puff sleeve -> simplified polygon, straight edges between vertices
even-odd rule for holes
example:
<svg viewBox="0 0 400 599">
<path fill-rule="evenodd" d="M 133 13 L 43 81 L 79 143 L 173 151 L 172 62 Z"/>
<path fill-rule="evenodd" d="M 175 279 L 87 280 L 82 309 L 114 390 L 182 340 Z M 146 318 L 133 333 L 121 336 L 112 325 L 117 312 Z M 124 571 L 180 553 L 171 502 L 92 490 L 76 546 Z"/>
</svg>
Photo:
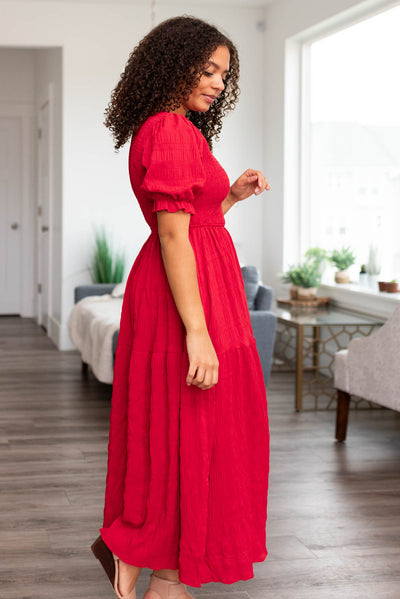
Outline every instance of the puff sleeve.
<svg viewBox="0 0 400 599">
<path fill-rule="evenodd" d="M 195 214 L 194 197 L 204 184 L 206 177 L 202 162 L 199 141 L 191 123 L 182 115 L 171 113 L 167 113 L 155 123 L 143 153 L 143 166 L 147 169 L 140 189 L 153 201 L 152 211 L 166 210 L 170 212 L 175 212 L 181 209 L 191 214 Z"/>
</svg>

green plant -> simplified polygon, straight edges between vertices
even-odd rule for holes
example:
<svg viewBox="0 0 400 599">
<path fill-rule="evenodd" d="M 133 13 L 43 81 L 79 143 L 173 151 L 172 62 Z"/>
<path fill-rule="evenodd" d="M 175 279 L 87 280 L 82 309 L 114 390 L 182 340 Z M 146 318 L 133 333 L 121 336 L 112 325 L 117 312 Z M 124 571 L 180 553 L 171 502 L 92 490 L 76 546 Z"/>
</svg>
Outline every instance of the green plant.
<svg viewBox="0 0 400 599">
<path fill-rule="evenodd" d="M 393 283 L 397 283 L 398 282 L 397 279 L 393 279 L 389 282 Z"/>
<path fill-rule="evenodd" d="M 117 254 L 113 257 L 111 246 L 104 228 L 100 231 L 95 231 L 95 248 L 89 269 L 94 283 L 118 283 L 122 282 L 125 265 L 125 257 L 121 254 Z"/>
<path fill-rule="evenodd" d="M 306 261 L 313 261 L 318 265 L 318 269 L 322 277 L 325 270 L 326 265 L 329 260 L 328 252 L 324 249 L 317 247 L 313 247 L 308 249 L 305 253 L 305 257 Z"/>
<path fill-rule="evenodd" d="M 313 260 L 319 263 L 319 264 L 323 262 L 324 260 L 328 260 L 328 252 L 325 250 L 321 248 L 317 247 L 313 247 L 308 249 L 305 253 L 305 258 L 308 260 Z"/>
<path fill-rule="evenodd" d="M 296 266 L 291 266 L 282 276 L 283 283 L 290 283 L 299 287 L 308 288 L 318 287 L 321 282 L 321 274 L 319 270 L 319 263 L 315 261 L 311 262 L 306 260 L 302 263 L 300 263 Z"/>
<path fill-rule="evenodd" d="M 346 270 L 349 267 L 355 263 L 356 257 L 350 247 L 344 247 L 340 250 L 333 250 L 330 255 L 329 259 L 337 268 L 340 271 Z"/>
</svg>

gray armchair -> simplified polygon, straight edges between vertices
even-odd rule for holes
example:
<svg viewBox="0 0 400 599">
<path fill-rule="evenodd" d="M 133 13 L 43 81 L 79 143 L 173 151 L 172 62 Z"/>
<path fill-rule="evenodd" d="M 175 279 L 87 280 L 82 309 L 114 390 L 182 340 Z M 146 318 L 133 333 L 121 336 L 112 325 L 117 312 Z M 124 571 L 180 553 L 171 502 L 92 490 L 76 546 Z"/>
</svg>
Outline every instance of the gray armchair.
<svg viewBox="0 0 400 599">
<path fill-rule="evenodd" d="M 268 384 L 272 362 L 275 339 L 277 318 L 275 314 L 270 311 L 273 297 L 272 288 L 261 284 L 258 269 L 254 266 L 243 266 L 241 269 L 244 282 L 247 301 L 249 309 L 251 323 L 263 371 L 265 385 Z M 87 296 L 93 296 L 111 293 L 116 284 L 90 284 L 78 286 L 74 289 L 74 299 L 75 303 Z M 112 345 L 113 358 L 115 362 L 115 356 L 117 345 L 119 331 L 116 331 L 113 336 Z M 87 365 L 82 363 L 83 372 L 87 370 Z"/>
<path fill-rule="evenodd" d="M 263 371 L 265 385 L 267 386 L 269 380 L 273 357 L 273 353 L 275 341 L 277 318 L 275 314 L 271 311 L 273 296 L 273 291 L 271 287 L 261 284 L 260 279 L 260 274 L 257 268 L 251 265 L 241 266 L 251 323 Z"/>
<path fill-rule="evenodd" d="M 399 391 L 400 381 L 400 306 L 397 306 L 391 315 L 379 329 L 366 337 L 354 338 L 350 341 L 347 349 L 340 350 L 335 353 L 334 364 L 334 386 L 337 390 L 336 439 L 340 442 L 346 441 L 347 427 L 351 394 L 385 408 L 400 412 L 400 395 Z"/>
</svg>

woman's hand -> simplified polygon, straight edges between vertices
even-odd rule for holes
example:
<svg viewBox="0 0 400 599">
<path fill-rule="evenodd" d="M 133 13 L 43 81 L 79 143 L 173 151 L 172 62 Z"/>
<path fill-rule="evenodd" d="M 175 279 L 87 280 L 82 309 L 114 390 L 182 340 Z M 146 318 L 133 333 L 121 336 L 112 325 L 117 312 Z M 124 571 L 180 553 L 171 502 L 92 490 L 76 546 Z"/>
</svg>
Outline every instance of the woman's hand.
<svg viewBox="0 0 400 599">
<path fill-rule="evenodd" d="M 186 337 L 186 342 L 189 361 L 189 368 L 186 380 L 187 385 L 193 384 L 204 390 L 212 388 L 218 381 L 218 373 L 219 361 L 207 329 L 203 328 L 198 331 L 188 331 Z"/>
<path fill-rule="evenodd" d="M 269 190 L 270 186 L 262 172 L 251 169 L 247 169 L 233 184 L 230 189 L 229 195 L 232 202 L 235 202 L 243 200 L 247 198 L 253 194 L 258 195 L 262 193 L 265 189 Z"/>
</svg>

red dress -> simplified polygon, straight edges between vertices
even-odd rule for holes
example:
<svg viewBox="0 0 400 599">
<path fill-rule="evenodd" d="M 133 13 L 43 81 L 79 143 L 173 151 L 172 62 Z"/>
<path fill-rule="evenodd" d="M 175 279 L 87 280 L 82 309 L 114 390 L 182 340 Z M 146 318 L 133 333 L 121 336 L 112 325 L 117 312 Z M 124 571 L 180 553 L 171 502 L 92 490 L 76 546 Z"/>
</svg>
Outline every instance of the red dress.
<svg viewBox="0 0 400 599">
<path fill-rule="evenodd" d="M 263 562 L 267 556 L 266 530 L 269 465 L 269 429 L 266 393 L 261 365 L 252 330 L 241 270 L 231 237 L 226 227 L 221 205 L 229 190 L 229 178 L 212 154 L 203 135 L 184 115 L 162 112 L 147 119 L 130 143 L 129 170 L 132 187 L 151 232 L 136 258 L 128 278 L 123 303 L 115 365 L 111 408 L 103 527 L 98 530 L 108 547 L 124 561 L 140 567 L 178 569 L 181 582 L 194 587 L 213 581 L 229 584 L 254 577 L 253 562 Z M 170 289 L 161 255 L 156 210 L 176 211 L 180 209 L 191 214 L 189 236 L 196 260 L 199 288 L 209 333 L 219 360 L 219 381 L 212 389 L 202 390 L 185 382 L 189 366 L 185 330 Z"/>
</svg>

